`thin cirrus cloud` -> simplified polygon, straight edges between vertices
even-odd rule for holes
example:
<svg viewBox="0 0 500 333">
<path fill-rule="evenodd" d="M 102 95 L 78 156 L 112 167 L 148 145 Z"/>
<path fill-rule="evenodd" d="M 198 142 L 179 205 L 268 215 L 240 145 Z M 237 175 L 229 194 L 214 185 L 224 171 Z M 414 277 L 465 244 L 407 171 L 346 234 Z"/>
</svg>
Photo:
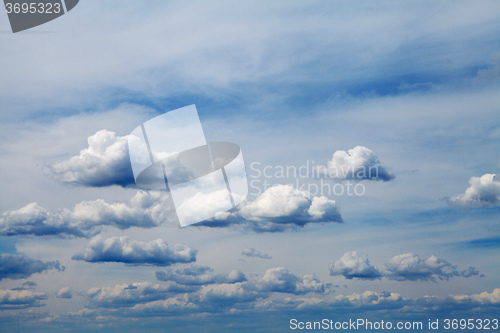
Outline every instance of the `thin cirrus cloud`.
<svg viewBox="0 0 500 333">
<path fill-rule="evenodd" d="M 8 278 L 9 279 L 22 279 L 27 278 L 36 273 L 41 273 L 53 269 L 60 271 L 64 271 L 65 267 L 61 265 L 59 261 L 51 261 L 45 262 L 41 260 L 33 259 L 21 254 L 16 254 L 0 253 L 0 280 Z"/>
<path fill-rule="evenodd" d="M 243 250 L 242 250 L 241 254 L 247 257 L 254 257 L 264 259 L 272 259 L 272 256 L 266 253 L 264 253 L 260 251 L 253 248 L 247 248 Z"/>
<path fill-rule="evenodd" d="M 469 182 L 470 186 L 466 189 L 464 193 L 453 197 L 449 198 L 449 203 L 454 206 L 461 207 L 491 207 L 500 206 L 500 178 L 495 174 L 485 174 L 480 177 L 470 177 Z"/>
<path fill-rule="evenodd" d="M 141 265 L 168 266 L 177 263 L 190 263 L 196 261 L 197 250 L 191 247 L 177 243 L 172 249 L 164 240 L 159 239 L 148 242 L 134 241 L 125 236 L 119 237 L 104 238 L 100 236 L 93 237 L 83 251 L 75 254 L 72 258 L 74 260 L 80 260 L 92 263 L 107 262 L 116 262 L 128 264 Z"/>
<path fill-rule="evenodd" d="M 433 255 L 426 259 L 420 258 L 417 254 L 409 253 L 394 256 L 385 264 L 386 270 L 384 271 L 380 270 L 371 264 L 366 254 L 361 254 L 356 251 L 346 253 L 338 260 L 330 265 L 330 275 L 335 276 L 343 276 L 347 279 L 373 280 L 384 277 L 391 280 L 402 281 L 427 281 L 448 280 L 453 277 L 461 277 L 468 278 L 472 276 L 482 276 L 479 271 L 472 267 L 459 271 L 457 267 L 448 262 Z"/>
<path fill-rule="evenodd" d="M 36 203 L 31 203 L 17 210 L 5 212 L 0 219 L 0 235 L 7 236 L 21 236 L 25 235 L 66 237 L 90 237 L 99 233 L 102 226 L 113 226 L 123 230 L 132 227 L 152 228 L 172 218 L 169 210 L 170 204 L 170 198 L 167 193 L 155 191 L 138 191 L 129 202 L 122 202 L 108 203 L 101 199 L 93 201 L 84 201 L 74 206 L 73 210 L 65 209 L 60 211 L 50 212 Z"/>
<path fill-rule="evenodd" d="M 338 150 L 334 153 L 331 160 L 327 162 L 326 166 L 319 165 L 315 167 L 315 173 L 320 176 L 327 177 L 332 179 L 360 181 L 363 180 L 372 180 L 376 181 L 381 180 L 385 182 L 395 179 L 395 175 L 387 167 L 382 165 L 379 159 L 372 150 L 363 146 L 357 146 L 347 151 Z"/>
<path fill-rule="evenodd" d="M 246 281 L 247 279 L 244 273 L 238 270 L 234 270 L 227 274 L 218 274 L 216 275 L 212 273 L 213 269 L 207 266 L 192 266 L 179 269 L 174 271 L 171 269 L 164 271 L 157 271 L 155 274 L 157 279 L 161 281 L 171 281 L 181 285 L 203 285 L 221 283 L 231 284 Z"/>
</svg>

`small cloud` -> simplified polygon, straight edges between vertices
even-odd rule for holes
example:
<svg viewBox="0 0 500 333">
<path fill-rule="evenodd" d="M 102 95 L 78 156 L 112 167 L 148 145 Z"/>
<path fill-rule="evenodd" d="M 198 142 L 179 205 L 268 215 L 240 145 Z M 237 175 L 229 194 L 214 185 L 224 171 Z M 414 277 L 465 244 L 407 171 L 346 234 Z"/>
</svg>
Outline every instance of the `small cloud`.
<svg viewBox="0 0 500 333">
<path fill-rule="evenodd" d="M 43 293 L 39 293 L 33 292 L 29 290 L 0 290 L 0 309 L 23 309 L 33 307 L 40 307 L 46 305 L 40 302 L 47 299 L 47 295 Z"/>
<path fill-rule="evenodd" d="M 72 290 L 68 287 L 64 287 L 60 289 L 59 290 L 56 295 L 57 298 L 61 298 L 70 299 L 72 298 L 73 294 Z"/>
<path fill-rule="evenodd" d="M 347 279 L 353 279 L 353 278 L 374 280 L 375 279 L 379 279 L 382 275 L 381 273 L 376 267 L 372 266 L 366 254 L 360 254 L 356 251 L 352 251 L 344 254 L 339 260 L 335 262 L 330 265 L 330 275 L 334 276 L 338 275 L 342 275 Z"/>
<path fill-rule="evenodd" d="M 40 260 L 30 258 L 21 254 L 12 254 L 2 253 L 0 256 L 0 280 L 8 278 L 9 279 L 20 279 L 27 278 L 36 273 L 40 273 L 51 269 L 55 269 L 59 271 L 64 271 L 65 267 L 60 265 L 59 261 L 44 262 Z"/>
<path fill-rule="evenodd" d="M 263 259 L 273 259 L 271 258 L 273 257 L 266 253 L 263 253 L 253 248 L 246 248 L 240 253 L 243 255 L 247 257 L 255 257 Z"/>
<path fill-rule="evenodd" d="M 392 180 L 395 178 L 394 174 L 386 167 L 381 164 L 378 157 L 374 154 L 372 150 L 362 146 L 356 146 L 356 147 L 347 151 L 341 150 L 337 150 L 333 155 L 332 159 L 328 161 L 327 166 L 318 165 L 315 169 L 315 174 L 321 176 L 341 180 L 352 180 L 356 181 L 367 180 L 381 180 L 385 182 Z"/>
<path fill-rule="evenodd" d="M 311 292 L 317 292 L 322 293 L 331 286 L 323 283 L 316 277 L 313 275 L 305 275 L 300 277 L 290 272 L 285 267 L 275 267 L 267 270 L 262 278 L 255 282 L 254 283 L 254 287 L 258 290 L 264 292 L 273 292 L 297 294 L 305 294 Z"/>
<path fill-rule="evenodd" d="M 205 266 L 198 266 L 195 265 L 181 269 L 161 271 L 157 271 L 156 274 L 157 279 L 161 281 L 172 281 L 181 285 L 205 285 L 219 283 L 233 284 L 234 283 L 243 282 L 247 280 L 244 273 L 238 270 L 234 270 L 227 274 L 217 274 L 219 275 L 212 274 L 212 268 Z"/>
<path fill-rule="evenodd" d="M 492 207 L 500 205 L 500 178 L 495 174 L 485 174 L 480 177 L 471 177 L 469 180 L 470 187 L 466 189 L 464 193 L 450 198 L 448 202 L 452 205 L 460 207 Z"/>
<path fill-rule="evenodd" d="M 185 245 L 177 244 L 171 249 L 166 242 L 160 239 L 148 242 L 130 241 L 128 237 L 113 237 L 104 239 L 100 236 L 96 236 L 88 243 L 83 252 L 75 254 L 72 258 L 74 260 L 81 260 L 94 263 L 99 262 L 119 262 L 128 264 L 141 265 L 167 266 L 177 263 L 190 263 L 196 261 L 197 250 Z"/>
</svg>

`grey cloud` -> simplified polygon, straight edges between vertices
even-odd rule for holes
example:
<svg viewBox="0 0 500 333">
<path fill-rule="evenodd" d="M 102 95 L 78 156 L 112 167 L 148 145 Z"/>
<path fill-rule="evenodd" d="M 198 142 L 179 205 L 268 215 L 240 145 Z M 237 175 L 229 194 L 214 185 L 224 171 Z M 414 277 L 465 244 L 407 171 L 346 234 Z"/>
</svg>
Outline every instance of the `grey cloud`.
<svg viewBox="0 0 500 333">
<path fill-rule="evenodd" d="M 448 202 L 452 205 L 460 207 L 492 207 L 500 205 L 500 178 L 495 174 L 485 174 L 480 177 L 471 177 L 469 180 L 470 187 L 466 189 L 464 193 L 450 198 Z"/>
<path fill-rule="evenodd" d="M 128 264 L 143 265 L 166 266 L 177 263 L 190 263 L 196 261 L 197 250 L 191 247 L 185 245 L 177 244 L 171 249 L 164 240 L 159 239 L 148 242 L 131 241 L 126 237 L 113 237 L 104 239 L 100 236 L 96 236 L 88 243 L 83 252 L 75 254 L 72 259 L 75 260 L 81 260 L 94 263 L 97 262 L 120 262 Z"/>
<path fill-rule="evenodd" d="M 56 294 L 57 299 L 58 298 L 71 299 L 73 296 L 73 291 L 68 287 L 62 287 L 64 288 L 60 288 Z"/>
<path fill-rule="evenodd" d="M 313 196 L 308 192 L 304 190 L 295 189 L 290 185 L 274 185 L 268 189 L 253 201 L 241 205 L 238 211 L 230 213 L 228 212 L 220 214 L 213 219 L 196 225 L 211 227 L 231 227 L 243 230 L 248 230 L 256 232 L 278 232 L 297 229 L 311 223 L 342 223 L 343 221 L 335 202 L 323 196 Z"/>
<path fill-rule="evenodd" d="M 254 288 L 260 291 L 267 292 L 272 292 L 296 294 L 305 294 L 311 292 L 323 293 L 331 286 L 323 283 L 313 275 L 305 275 L 301 277 L 289 272 L 285 267 L 278 267 L 276 268 L 272 268 L 267 270 L 262 278 L 254 282 L 249 287 L 250 289 Z"/>
<path fill-rule="evenodd" d="M 38 307 L 46 305 L 40 302 L 47 299 L 47 295 L 43 293 L 38 293 L 27 290 L 0 290 L 0 309 L 22 309 L 32 307 Z"/>
<path fill-rule="evenodd" d="M 27 278 L 33 274 L 43 272 L 51 269 L 55 269 L 59 271 L 64 271 L 65 267 L 60 265 L 59 261 L 54 261 L 46 262 L 39 260 L 30 258 L 24 255 L 18 254 L 12 254 L 2 253 L 0 256 L 0 280 L 8 278 L 11 279 L 20 279 Z"/>
<path fill-rule="evenodd" d="M 178 284 L 185 285 L 203 285 L 221 283 L 233 284 L 234 283 L 243 282 L 247 280 L 245 274 L 238 270 L 234 270 L 227 274 L 217 274 L 219 275 L 212 274 L 213 269 L 206 266 L 191 266 L 182 269 L 178 269 L 174 271 L 170 269 L 165 271 L 157 271 L 156 274 L 157 279 L 161 281 L 172 281 Z"/>
<path fill-rule="evenodd" d="M 376 180 L 389 181 L 395 178 L 394 174 L 388 169 L 380 163 L 379 159 L 372 150 L 362 146 L 356 146 L 356 147 L 347 151 L 341 150 L 337 150 L 333 155 L 332 159 L 328 161 L 327 166 L 316 166 L 315 173 L 320 176 L 341 180 L 352 180 L 356 181 L 367 180 Z"/>
<path fill-rule="evenodd" d="M 334 276 L 339 275 L 343 275 L 347 279 L 353 279 L 353 278 L 374 280 L 375 279 L 379 279 L 382 275 L 380 271 L 376 267 L 372 266 L 366 254 L 360 254 L 356 251 L 352 251 L 344 254 L 339 260 L 334 263 L 330 264 L 330 275 Z"/>
<path fill-rule="evenodd" d="M 266 253 L 263 253 L 253 248 L 246 248 L 240 253 L 243 255 L 249 257 L 255 257 L 263 259 L 273 259 L 271 258 L 273 257 Z"/>
<path fill-rule="evenodd" d="M 73 210 L 63 209 L 62 211 L 50 212 L 35 203 L 31 203 L 17 210 L 5 212 L 0 219 L 0 235 L 9 236 L 24 235 L 70 237 L 90 237 L 100 232 L 100 227 L 108 225 L 123 229 L 135 227 L 151 228 L 165 222 L 173 221 L 173 215 L 171 209 L 171 199 L 167 193 L 156 191 L 138 191 L 129 202 L 121 202 L 109 203 L 101 199 L 93 201 L 84 201 L 74 206 Z"/>
<path fill-rule="evenodd" d="M 125 187 L 135 184 L 129 158 L 127 143 L 127 136 L 120 137 L 114 132 L 106 130 L 100 130 L 88 138 L 88 148 L 81 150 L 80 154 L 62 162 L 47 166 L 51 172 L 56 178 L 65 183 L 74 184 L 85 186 L 100 187 L 115 185 Z"/>
</svg>

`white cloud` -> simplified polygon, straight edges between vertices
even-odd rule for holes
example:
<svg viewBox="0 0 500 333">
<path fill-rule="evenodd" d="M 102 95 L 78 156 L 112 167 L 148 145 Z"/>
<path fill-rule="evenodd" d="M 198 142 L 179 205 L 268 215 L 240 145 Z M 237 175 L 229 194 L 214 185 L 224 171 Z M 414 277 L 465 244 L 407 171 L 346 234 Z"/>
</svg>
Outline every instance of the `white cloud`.
<svg viewBox="0 0 500 333">
<path fill-rule="evenodd" d="M 12 279 L 20 279 L 27 278 L 36 273 L 40 273 L 51 269 L 55 269 L 59 271 L 64 271 L 65 267 L 60 265 L 59 261 L 54 261 L 46 262 L 39 260 L 30 258 L 24 255 L 17 254 L 0 253 L 0 280 L 7 278 Z"/>
<path fill-rule="evenodd" d="M 290 185 L 274 185 L 268 189 L 253 201 L 242 205 L 238 211 L 231 213 L 222 214 L 209 221 L 201 224 L 210 227 L 226 227 L 231 226 L 257 232 L 274 232 L 299 228 L 309 223 L 325 223 L 332 222 L 343 223 L 342 219 L 335 202 L 323 196 L 319 197 L 312 196 L 308 191 L 295 189 Z"/>
<path fill-rule="evenodd" d="M 21 309 L 31 307 L 35 307 L 44 306 L 45 304 L 41 303 L 41 301 L 47 299 L 47 295 L 44 293 L 38 293 L 27 290 L 0 290 L 0 309 Z"/>
<path fill-rule="evenodd" d="M 133 177 L 127 146 L 127 136 L 120 137 L 114 132 L 106 130 L 101 130 L 88 138 L 88 148 L 81 150 L 79 155 L 73 157 L 66 161 L 47 166 L 55 177 L 65 183 L 96 187 L 110 186 L 113 185 L 126 186 L 135 184 Z"/>
<path fill-rule="evenodd" d="M 471 177 L 469 180 L 470 187 L 466 189 L 464 193 L 450 198 L 449 201 L 452 205 L 463 207 L 491 207 L 500 205 L 500 178 L 495 174 L 485 174 L 480 177 Z"/>
<path fill-rule="evenodd" d="M 5 212 L 0 219 L 0 234 L 5 236 L 26 235 L 72 237 L 89 237 L 98 233 L 101 226 L 108 225 L 123 229 L 135 227 L 151 228 L 165 222 L 173 221 L 174 217 L 170 210 L 172 205 L 169 195 L 165 192 L 153 191 L 138 191 L 128 203 L 122 202 L 108 203 L 101 199 L 93 201 L 84 201 L 74 206 L 73 210 L 63 209 L 62 211 L 50 212 L 35 203 L 31 203 L 17 210 Z"/>
<path fill-rule="evenodd" d="M 174 271 L 170 269 L 165 271 L 157 271 L 156 274 L 157 279 L 161 281 L 172 281 L 178 284 L 185 285 L 203 285 L 219 283 L 225 283 L 230 284 L 239 282 L 243 282 L 247 280 L 245 274 L 238 270 L 233 270 L 228 274 L 212 274 L 213 269 L 206 266 L 193 266 L 195 265 Z"/>
<path fill-rule="evenodd" d="M 185 245 L 177 244 L 171 249 L 166 242 L 160 239 L 148 242 L 130 241 L 128 237 L 113 237 L 104 239 L 100 236 L 96 236 L 88 243 L 83 252 L 75 254 L 73 260 L 83 260 L 89 262 L 120 262 L 128 264 L 145 265 L 166 266 L 177 263 L 188 263 L 196 261 L 197 250 L 191 247 Z"/>
<path fill-rule="evenodd" d="M 267 270 L 262 278 L 253 283 L 255 283 L 255 288 L 260 291 L 299 294 L 305 294 L 311 292 L 324 293 L 329 287 L 329 285 L 322 283 L 318 278 L 313 275 L 305 275 L 301 277 L 289 272 L 285 267 L 275 267 Z"/>
<path fill-rule="evenodd" d="M 262 252 L 253 248 L 246 248 L 240 253 L 243 255 L 249 257 L 255 257 L 263 259 L 273 259 L 271 258 L 273 257 L 266 253 L 262 253 Z"/>
<path fill-rule="evenodd" d="M 330 265 L 330 275 L 334 276 L 339 275 L 343 275 L 347 279 L 359 278 L 360 279 L 367 279 L 372 280 L 381 278 L 381 273 L 376 267 L 372 266 L 366 254 L 360 254 L 356 251 L 352 251 L 344 254 L 339 260 L 335 262 Z"/>
<path fill-rule="evenodd" d="M 356 147 L 347 151 L 341 150 L 337 150 L 333 155 L 332 160 L 328 161 L 327 166 L 316 166 L 315 173 L 321 176 L 342 180 L 354 180 L 358 181 L 363 180 L 376 180 L 389 181 L 395 178 L 394 174 L 379 162 L 379 158 L 368 148 L 361 146 L 356 146 Z"/>
</svg>

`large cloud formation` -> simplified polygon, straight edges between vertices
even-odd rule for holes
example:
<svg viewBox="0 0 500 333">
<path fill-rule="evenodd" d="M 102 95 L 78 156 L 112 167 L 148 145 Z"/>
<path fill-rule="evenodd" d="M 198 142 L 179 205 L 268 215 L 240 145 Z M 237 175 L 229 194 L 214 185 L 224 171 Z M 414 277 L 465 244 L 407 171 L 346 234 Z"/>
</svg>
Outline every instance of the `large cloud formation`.
<svg viewBox="0 0 500 333">
<path fill-rule="evenodd" d="M 171 204 L 169 195 L 165 192 L 153 191 L 138 191 L 129 202 L 108 203 L 101 199 L 93 201 L 84 201 L 74 206 L 73 210 L 64 209 L 57 212 L 50 212 L 36 203 L 31 203 L 17 210 L 5 212 L 0 219 L 0 235 L 8 236 L 25 235 L 71 237 L 91 237 L 99 232 L 101 226 L 109 225 L 122 229 L 133 227 L 151 228 L 173 219 L 170 209 Z"/>
<path fill-rule="evenodd" d="M 308 191 L 296 189 L 289 185 L 274 185 L 268 189 L 253 201 L 241 205 L 238 211 L 231 213 L 227 212 L 219 215 L 212 219 L 200 225 L 211 227 L 225 227 L 232 226 L 239 227 L 245 230 L 251 230 L 257 232 L 274 232 L 297 229 L 311 223 L 326 223 L 331 222 L 342 223 L 343 221 L 338 209 L 335 201 L 323 196 L 312 196 Z"/>
<path fill-rule="evenodd" d="M 470 187 L 466 189 L 464 193 L 450 198 L 449 201 L 452 205 L 463 207 L 491 207 L 500 205 L 500 178 L 495 174 L 485 174 L 480 177 L 471 177 L 469 180 Z"/>
<path fill-rule="evenodd" d="M 52 165 L 48 166 L 53 175 L 61 181 L 65 183 L 94 187 L 101 187 L 115 185 L 125 187 L 135 184 L 131 167 L 128 151 L 127 140 L 127 136 L 117 136 L 115 132 L 104 130 L 100 130 L 88 138 L 88 148 L 81 150 L 79 155 L 72 157 L 68 160 Z"/>
<path fill-rule="evenodd" d="M 47 299 L 47 295 L 44 293 L 40 293 L 34 292 L 27 290 L 10 290 L 0 290 L 0 309 L 6 310 L 7 309 L 23 309 L 31 307 L 38 307 L 46 305 L 40 302 Z"/>
<path fill-rule="evenodd" d="M 167 266 L 177 263 L 190 263 L 196 261 L 197 250 L 191 247 L 185 245 L 177 244 L 171 249 L 164 240 L 159 239 L 148 242 L 132 241 L 127 237 L 113 237 L 104 239 L 100 236 L 96 236 L 88 243 L 83 252 L 75 254 L 72 258 L 74 260 L 81 260 L 93 263 L 98 262 L 118 262 L 137 265 L 144 265 Z"/>
<path fill-rule="evenodd" d="M 60 261 L 52 261 L 46 262 L 39 260 L 30 258 L 21 254 L 12 254 L 2 253 L 0 256 L 0 280 L 8 278 L 11 279 L 22 279 L 27 278 L 33 274 L 43 272 L 51 269 L 55 269 L 59 271 L 64 271 L 65 267 L 60 265 Z"/>
<path fill-rule="evenodd" d="M 426 259 L 421 259 L 417 254 L 409 253 L 394 256 L 385 265 L 387 270 L 383 271 L 371 265 L 366 254 L 361 254 L 356 251 L 346 253 L 337 261 L 330 265 L 330 275 L 335 276 L 341 275 L 348 279 L 354 279 L 352 278 L 371 280 L 383 277 L 393 280 L 400 281 L 427 281 L 448 280 L 453 277 L 462 277 L 467 278 L 473 276 L 477 276 L 481 273 L 473 267 L 460 271 L 455 266 L 448 262 L 433 255 Z"/>
<path fill-rule="evenodd" d="M 356 181 L 367 180 L 376 180 L 389 181 L 395 178 L 394 174 L 384 166 L 381 163 L 373 151 L 368 148 L 361 146 L 357 146 L 347 151 L 338 150 L 334 153 L 332 159 L 327 162 L 327 166 L 316 165 L 315 173 L 320 176 L 341 180 L 352 180 Z"/>
</svg>

